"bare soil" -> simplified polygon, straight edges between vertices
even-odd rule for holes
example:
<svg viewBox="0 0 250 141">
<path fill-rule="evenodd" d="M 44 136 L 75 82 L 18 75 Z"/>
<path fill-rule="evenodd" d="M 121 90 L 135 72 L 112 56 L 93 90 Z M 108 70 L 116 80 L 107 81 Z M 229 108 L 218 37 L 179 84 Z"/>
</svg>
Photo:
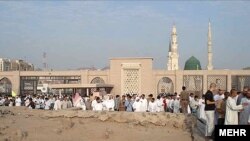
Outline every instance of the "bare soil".
<svg viewBox="0 0 250 141">
<path fill-rule="evenodd" d="M 182 115 L 159 113 L 155 114 L 147 113 L 137 113 L 115 112 L 104 112 L 82 111 L 72 109 L 70 110 L 55 111 L 33 110 L 23 107 L 0 107 L 0 141 L 161 141 L 165 140 L 170 141 L 183 141 L 202 140 L 202 138 L 196 135 L 194 136 L 199 138 L 194 138 L 193 130 L 195 126 L 195 123 L 192 117 L 186 117 Z"/>
</svg>

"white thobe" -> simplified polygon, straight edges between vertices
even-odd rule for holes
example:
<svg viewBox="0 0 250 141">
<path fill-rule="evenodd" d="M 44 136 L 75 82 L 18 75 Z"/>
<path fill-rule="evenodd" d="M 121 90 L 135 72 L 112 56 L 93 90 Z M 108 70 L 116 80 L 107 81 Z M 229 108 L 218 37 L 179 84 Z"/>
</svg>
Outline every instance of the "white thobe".
<svg viewBox="0 0 250 141">
<path fill-rule="evenodd" d="M 201 119 L 206 120 L 205 109 L 204 111 L 205 108 L 204 99 L 200 99 L 199 102 L 199 106 L 198 113 L 199 111 L 198 118 Z"/>
<path fill-rule="evenodd" d="M 225 125 L 238 125 L 238 111 L 239 111 L 244 108 L 243 107 L 242 105 L 236 105 L 236 103 L 235 99 L 234 99 L 230 97 L 229 96 L 226 102 L 226 108 L 225 121 Z"/>
<path fill-rule="evenodd" d="M 135 112 L 141 112 L 142 110 L 141 111 L 142 104 L 143 103 L 139 101 L 135 101 L 133 104 L 134 113 Z"/>
<path fill-rule="evenodd" d="M 244 109 L 240 114 L 239 124 L 242 125 L 247 125 L 248 124 L 248 120 L 250 113 L 250 99 L 249 99 L 245 97 L 241 99 L 241 105 L 245 103 L 249 103 L 248 104 L 247 106 L 244 106 Z"/>
<path fill-rule="evenodd" d="M 54 104 L 54 110 L 60 110 L 61 108 L 61 101 L 60 100 L 56 100 Z"/>
<path fill-rule="evenodd" d="M 25 103 L 26 108 L 29 104 L 29 99 L 26 99 L 25 102 Z"/>
<path fill-rule="evenodd" d="M 173 113 L 180 113 L 180 101 L 176 99 L 175 101 L 174 99 L 173 106 Z"/>
<path fill-rule="evenodd" d="M 214 96 L 214 101 L 223 100 L 224 98 L 224 94 L 221 95 L 217 94 Z"/>
<path fill-rule="evenodd" d="M 21 98 L 17 98 L 15 101 L 15 106 L 21 106 Z"/>
<path fill-rule="evenodd" d="M 160 112 L 164 111 L 163 102 L 161 99 L 157 99 L 156 101 L 157 107 L 156 112 Z"/>
<path fill-rule="evenodd" d="M 39 99 L 40 108 L 44 108 L 45 106 L 45 101 L 43 99 Z"/>
<path fill-rule="evenodd" d="M 151 102 L 150 100 L 148 107 L 148 111 L 151 112 L 156 112 L 157 110 L 157 103 L 155 102 Z"/>
<path fill-rule="evenodd" d="M 167 108 L 168 108 L 170 101 L 169 99 L 166 99 Z"/>
<path fill-rule="evenodd" d="M 147 109 L 148 105 L 147 101 L 144 97 L 144 99 L 140 99 L 141 105 L 141 110 L 139 111 L 143 112 L 146 112 L 148 108 Z"/>
<path fill-rule="evenodd" d="M 97 103 L 93 105 L 94 107 L 93 106 L 93 111 L 102 111 L 103 109 L 103 104 L 101 103 Z"/>
<path fill-rule="evenodd" d="M 12 107 L 13 106 L 13 102 L 10 102 L 9 105 L 9 107 Z"/>
<path fill-rule="evenodd" d="M 82 98 L 79 98 L 77 101 L 73 102 L 73 106 L 78 108 L 82 108 L 82 110 L 86 110 L 86 107 L 84 102 Z"/>
<path fill-rule="evenodd" d="M 174 100 L 172 99 L 170 99 L 168 105 L 167 103 L 168 108 L 173 110 L 173 106 L 172 108 Z"/>
<path fill-rule="evenodd" d="M 50 109 L 51 101 L 49 100 L 48 99 L 45 103 L 45 110 L 49 110 Z"/>
<path fill-rule="evenodd" d="M 35 109 L 40 109 L 40 106 L 39 99 L 34 99 L 35 105 Z"/>
<path fill-rule="evenodd" d="M 191 112 L 190 105 L 188 103 L 188 110 L 187 111 L 189 115 Z"/>
<path fill-rule="evenodd" d="M 190 106 L 192 110 L 197 110 L 198 104 L 199 106 L 199 101 L 196 101 L 194 98 L 191 102 L 190 100 Z"/>
<path fill-rule="evenodd" d="M 91 106 L 94 111 L 95 104 L 98 102 L 95 100 L 94 100 L 91 102 Z"/>
<path fill-rule="evenodd" d="M 61 100 L 61 108 L 63 109 L 67 109 L 68 108 L 67 105 L 67 101 L 63 100 L 62 102 Z"/>
<path fill-rule="evenodd" d="M 114 111 L 114 109 L 115 103 L 113 99 L 109 99 L 111 100 L 106 100 L 105 103 L 106 107 L 108 111 Z"/>
</svg>

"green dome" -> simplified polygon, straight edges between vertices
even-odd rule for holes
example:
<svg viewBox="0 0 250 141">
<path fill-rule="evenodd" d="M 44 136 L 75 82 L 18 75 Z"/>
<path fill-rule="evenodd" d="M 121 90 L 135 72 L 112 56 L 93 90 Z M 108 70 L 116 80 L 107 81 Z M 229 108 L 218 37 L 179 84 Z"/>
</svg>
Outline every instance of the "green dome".
<svg viewBox="0 0 250 141">
<path fill-rule="evenodd" d="M 191 57 L 186 61 L 185 65 L 184 70 L 201 70 L 201 65 L 199 60 L 193 56 Z"/>
</svg>

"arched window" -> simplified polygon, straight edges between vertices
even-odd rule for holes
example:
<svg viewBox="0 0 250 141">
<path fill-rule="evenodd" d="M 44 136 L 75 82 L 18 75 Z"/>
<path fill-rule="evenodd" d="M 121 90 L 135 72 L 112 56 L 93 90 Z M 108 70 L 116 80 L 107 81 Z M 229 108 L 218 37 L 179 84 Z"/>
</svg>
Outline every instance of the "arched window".
<svg viewBox="0 0 250 141">
<path fill-rule="evenodd" d="M 163 93 L 168 93 L 173 94 L 174 92 L 174 87 L 173 83 L 171 79 L 167 77 L 164 77 L 160 79 L 158 83 L 158 89 L 157 87 L 158 93 L 158 94 Z"/>
<path fill-rule="evenodd" d="M 7 78 L 5 77 L 1 79 L 0 82 L 0 94 L 5 94 L 10 95 L 12 91 L 12 86 L 11 81 Z"/>
<path fill-rule="evenodd" d="M 91 84 L 104 84 L 105 82 L 102 78 L 98 77 L 94 77 L 96 78 L 92 79 Z"/>
</svg>

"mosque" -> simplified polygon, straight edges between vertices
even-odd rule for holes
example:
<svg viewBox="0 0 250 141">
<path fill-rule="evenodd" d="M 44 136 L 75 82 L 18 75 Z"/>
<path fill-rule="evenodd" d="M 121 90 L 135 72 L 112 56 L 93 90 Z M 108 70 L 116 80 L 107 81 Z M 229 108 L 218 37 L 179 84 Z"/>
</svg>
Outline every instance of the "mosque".
<svg viewBox="0 0 250 141">
<path fill-rule="evenodd" d="M 171 94 L 175 92 L 180 93 L 182 86 L 186 86 L 187 91 L 197 94 L 202 94 L 206 92 L 211 83 L 216 83 L 218 88 L 229 91 L 232 87 L 238 90 L 242 90 L 244 86 L 250 86 L 250 70 L 214 70 L 212 62 L 213 53 L 212 52 L 212 36 L 211 25 L 209 21 L 208 27 L 207 44 L 207 60 L 208 60 L 206 69 L 202 69 L 199 60 L 192 56 L 185 62 L 184 70 L 180 70 L 179 63 L 177 32 L 175 24 L 172 29 L 167 60 L 167 68 L 162 70 L 157 70 L 153 69 L 153 58 L 149 57 L 119 58 L 111 58 L 109 63 L 110 68 L 106 70 L 81 70 L 59 71 L 6 71 L 0 72 L 0 94 L 10 94 L 13 92 L 18 95 L 47 93 L 70 94 L 77 92 L 79 92 L 83 95 L 88 96 L 96 92 L 104 94 L 105 93 L 109 93 L 114 95 L 131 94 L 152 94 L 155 96 L 161 93 L 169 93 Z"/>
<path fill-rule="evenodd" d="M 179 57 L 178 48 L 177 35 L 176 26 L 174 25 L 172 30 L 171 37 L 169 44 L 168 62 L 167 66 L 167 70 L 179 70 Z M 213 54 L 212 53 L 212 39 L 211 24 L 209 20 L 208 31 L 208 39 L 207 43 L 208 51 L 208 59 L 207 70 L 213 70 L 212 59 Z M 191 56 L 186 62 L 184 68 L 184 70 L 201 70 L 201 65 L 199 60 L 193 56 Z"/>
</svg>

